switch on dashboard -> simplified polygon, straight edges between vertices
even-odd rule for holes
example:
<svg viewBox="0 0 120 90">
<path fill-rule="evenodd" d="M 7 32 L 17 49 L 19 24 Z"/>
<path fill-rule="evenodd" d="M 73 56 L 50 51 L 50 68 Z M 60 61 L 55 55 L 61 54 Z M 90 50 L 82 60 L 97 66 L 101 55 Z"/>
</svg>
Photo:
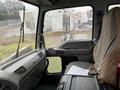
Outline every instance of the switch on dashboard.
<svg viewBox="0 0 120 90">
<path fill-rule="evenodd" d="M 22 66 L 16 70 L 15 73 L 19 74 L 23 74 L 27 71 L 25 67 Z"/>
</svg>

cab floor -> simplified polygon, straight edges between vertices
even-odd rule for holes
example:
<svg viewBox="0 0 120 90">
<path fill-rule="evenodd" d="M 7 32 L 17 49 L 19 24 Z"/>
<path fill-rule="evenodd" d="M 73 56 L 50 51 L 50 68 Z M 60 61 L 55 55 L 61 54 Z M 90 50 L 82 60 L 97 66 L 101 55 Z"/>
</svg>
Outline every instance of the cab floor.
<svg viewBox="0 0 120 90">
<path fill-rule="evenodd" d="M 56 90 L 57 87 L 59 83 L 60 79 L 60 77 L 58 76 L 49 76 L 42 78 L 38 83 L 32 90 Z"/>
</svg>

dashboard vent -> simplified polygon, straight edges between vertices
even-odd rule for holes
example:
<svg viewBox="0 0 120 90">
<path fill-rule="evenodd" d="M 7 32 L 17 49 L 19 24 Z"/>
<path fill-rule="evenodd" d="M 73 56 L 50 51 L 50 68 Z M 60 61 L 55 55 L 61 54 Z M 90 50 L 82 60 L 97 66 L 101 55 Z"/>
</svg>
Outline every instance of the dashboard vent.
<svg viewBox="0 0 120 90">
<path fill-rule="evenodd" d="M 1 79 L 3 80 L 0 80 L 0 90 L 17 90 L 18 87 L 16 85 L 9 81 L 5 80 Z"/>
<path fill-rule="evenodd" d="M 8 86 L 6 86 L 2 89 L 5 90 L 13 90 Z"/>
</svg>

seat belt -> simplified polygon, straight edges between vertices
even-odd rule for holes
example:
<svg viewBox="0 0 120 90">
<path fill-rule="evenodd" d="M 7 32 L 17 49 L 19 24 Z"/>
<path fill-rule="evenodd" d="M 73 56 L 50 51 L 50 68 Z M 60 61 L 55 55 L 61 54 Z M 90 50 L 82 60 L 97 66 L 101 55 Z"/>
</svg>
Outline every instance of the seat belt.
<svg viewBox="0 0 120 90">
<path fill-rule="evenodd" d="M 93 41 L 95 45 L 98 41 L 100 37 L 101 33 L 102 25 L 103 19 L 103 15 L 104 15 L 103 11 L 98 11 L 96 14 L 98 20 L 97 21 L 96 26 L 99 26 L 95 29 L 98 31 L 94 33 L 96 34 L 94 40 Z"/>
<path fill-rule="evenodd" d="M 113 37 L 110 42 L 104 55 L 104 57 L 105 57 L 111 46 L 115 40 L 117 36 L 117 32 Z"/>
</svg>

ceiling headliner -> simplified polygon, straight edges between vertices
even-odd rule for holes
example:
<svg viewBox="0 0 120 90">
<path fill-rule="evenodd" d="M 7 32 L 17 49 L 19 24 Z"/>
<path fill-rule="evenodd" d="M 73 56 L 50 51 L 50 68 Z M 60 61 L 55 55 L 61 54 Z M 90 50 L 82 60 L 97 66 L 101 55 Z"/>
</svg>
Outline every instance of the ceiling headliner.
<svg viewBox="0 0 120 90">
<path fill-rule="evenodd" d="M 57 0 L 56 4 L 54 1 L 55 0 L 21 0 L 23 1 L 27 1 L 25 2 L 31 3 L 40 7 L 43 8 L 48 9 L 46 10 L 52 9 L 61 8 L 70 7 L 81 6 L 90 5 L 98 9 L 102 9 L 106 8 L 109 4 L 113 4 L 120 3 L 120 0 Z"/>
</svg>

